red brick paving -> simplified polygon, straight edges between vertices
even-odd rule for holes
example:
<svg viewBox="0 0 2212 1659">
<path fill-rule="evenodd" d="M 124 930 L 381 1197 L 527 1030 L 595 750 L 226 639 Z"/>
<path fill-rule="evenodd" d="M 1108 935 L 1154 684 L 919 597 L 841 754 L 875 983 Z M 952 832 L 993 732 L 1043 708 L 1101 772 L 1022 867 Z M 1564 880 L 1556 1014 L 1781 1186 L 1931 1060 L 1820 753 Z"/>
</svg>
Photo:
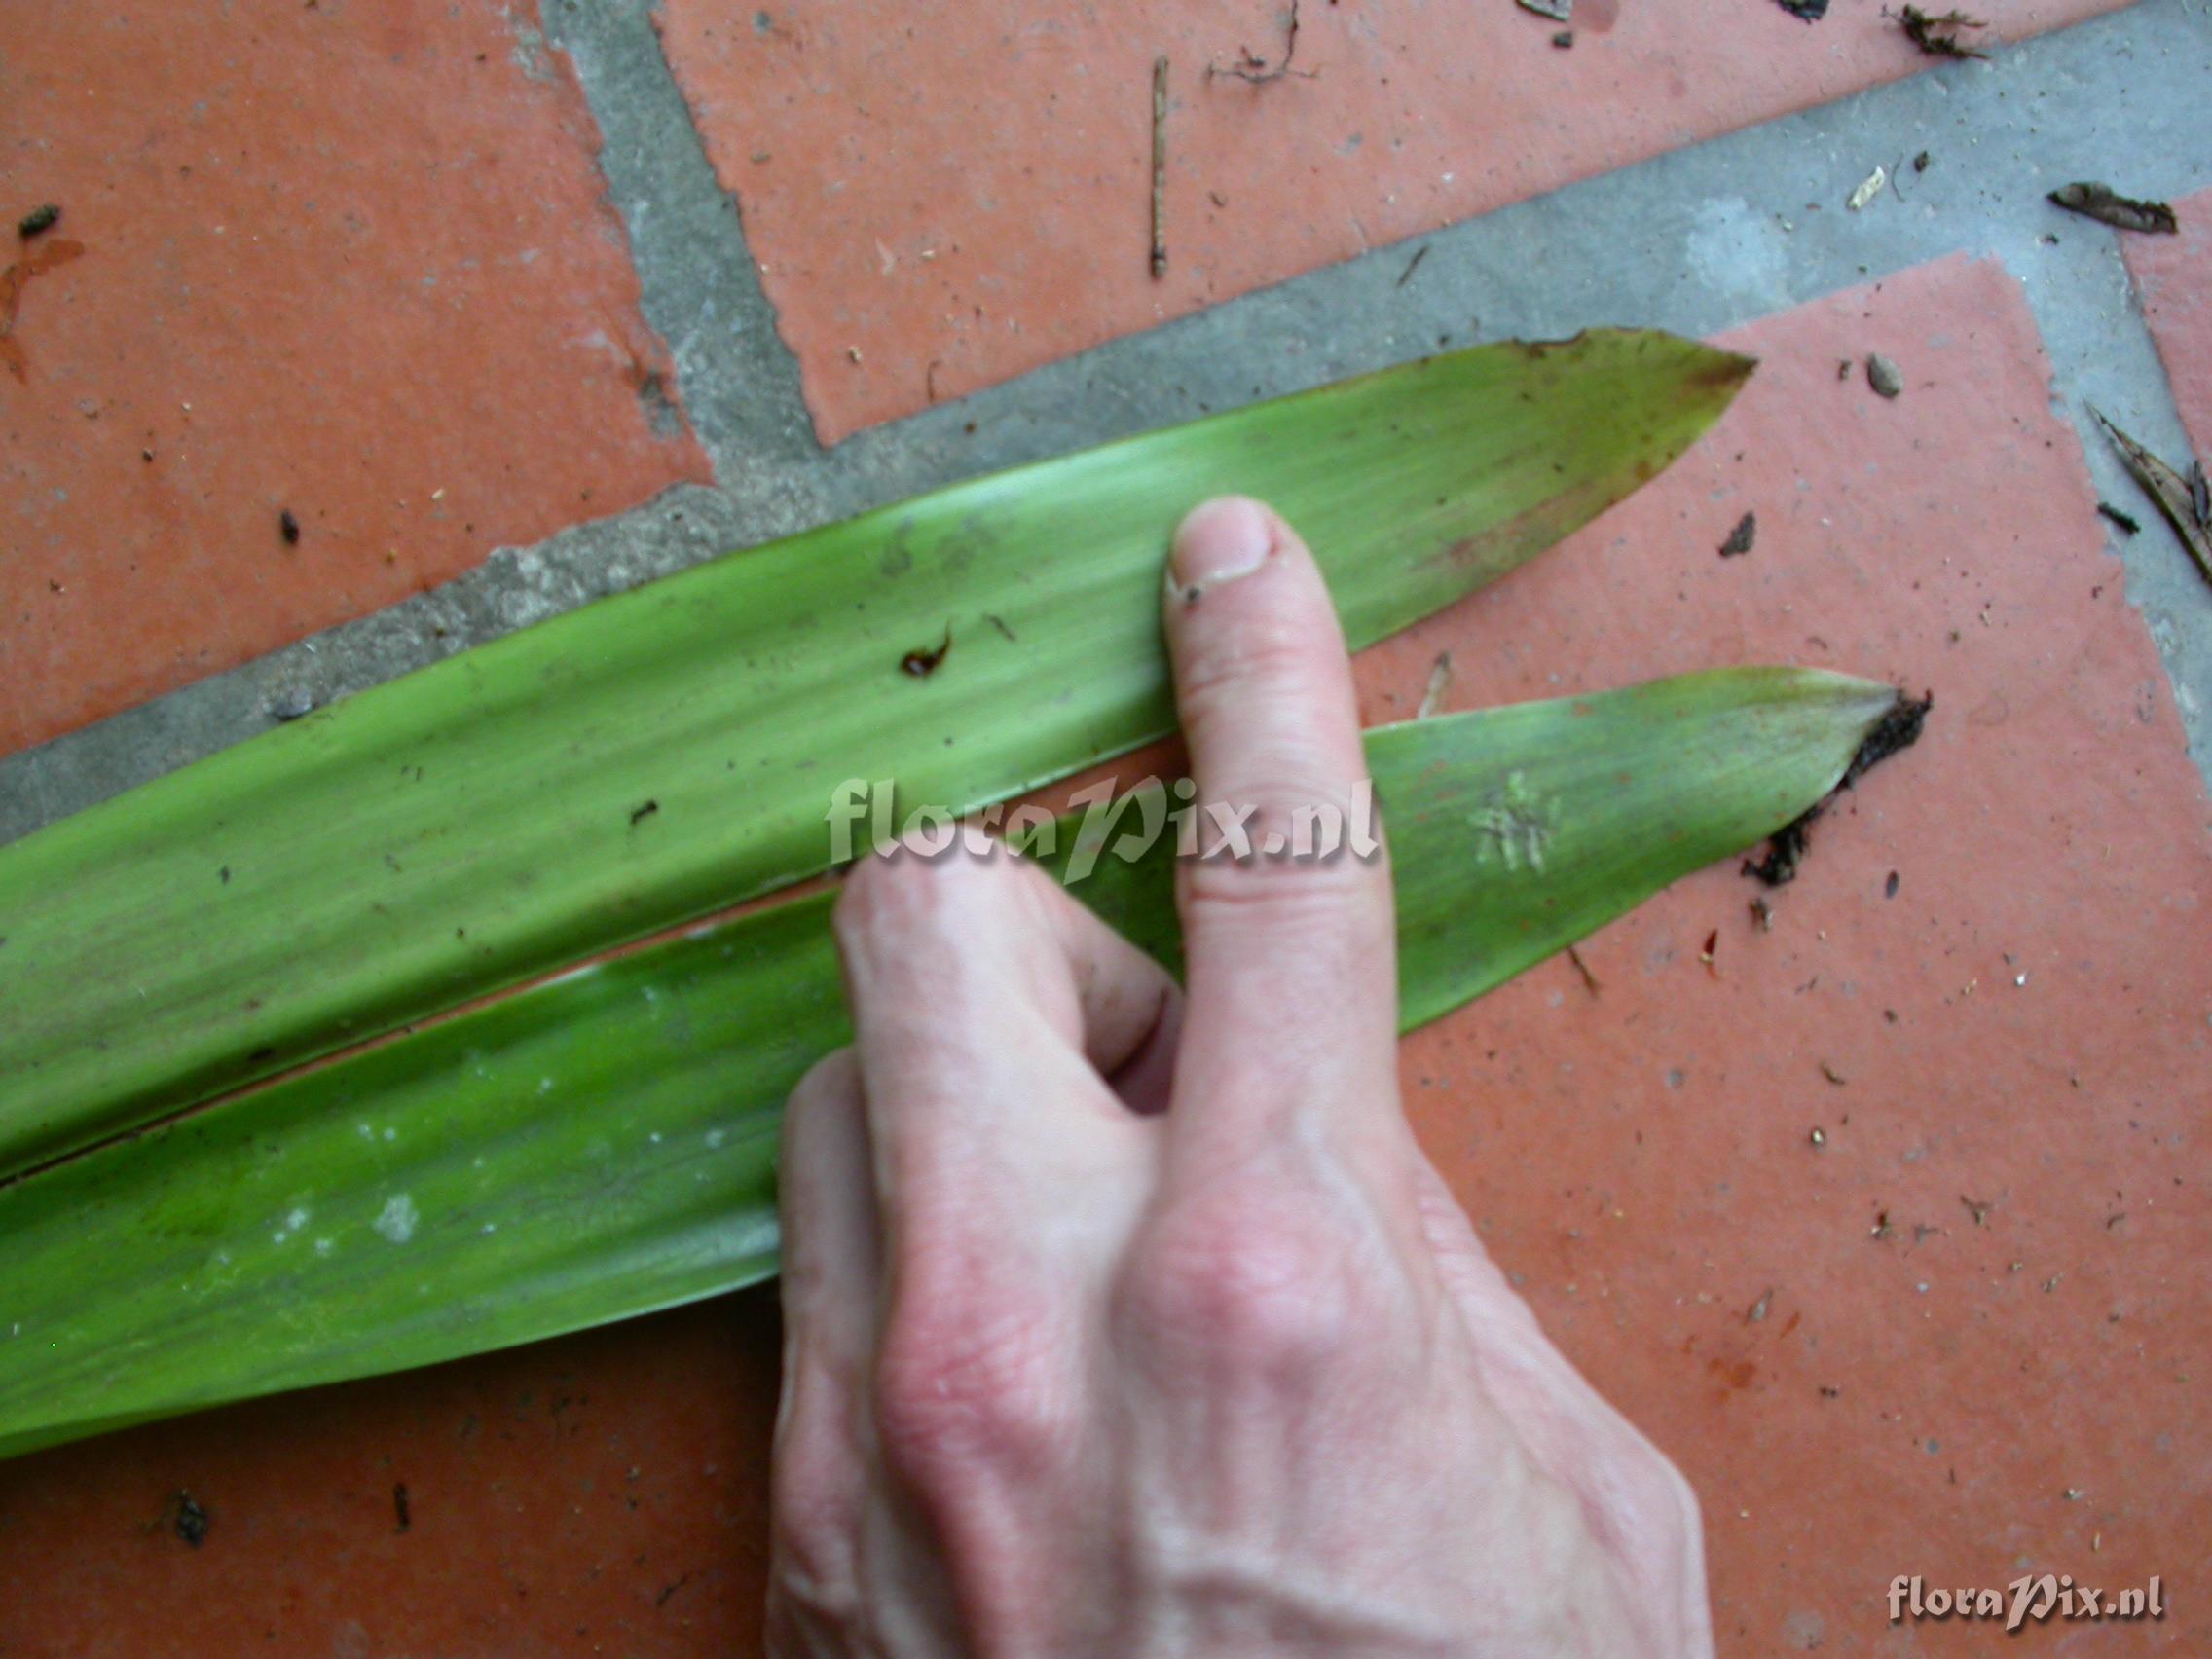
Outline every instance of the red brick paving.
<svg viewBox="0 0 2212 1659">
<path fill-rule="evenodd" d="M 1579 0 L 1572 50 L 1548 44 L 1558 26 L 1504 0 L 1303 2 L 1291 74 L 1257 87 L 1207 68 L 1281 60 L 1289 8 L 1278 0 L 1210 8 L 1149 0 L 1016 18 L 1016 9 L 924 0 L 852 0 L 834 7 L 774 0 L 663 0 L 661 35 L 722 184 L 741 201 L 748 238 L 825 441 L 1313 268 L 1686 144 L 1908 74 L 1927 64 L 1880 5 L 1844 0 L 1810 26 L 1766 0 Z M 1150 85 L 1155 55 L 1171 57 L 1166 278 L 1149 276 Z M 2122 0 L 1991 0 L 1972 8 L 2008 40 L 2116 8 Z M 1832 184 L 1835 207 L 1878 156 Z M 1828 160 L 1808 155 L 1806 189 L 1818 192 Z M 1623 259 L 1671 259 L 1674 249 L 1639 247 Z"/>
<path fill-rule="evenodd" d="M 1407 1043 L 1402 1072 L 1421 1135 L 1565 1349 L 1687 1469 L 1705 1500 L 1721 1653 L 1985 1653 L 1997 1639 L 1960 1623 L 1890 1631 L 1882 1597 L 1892 1575 L 2002 1584 L 2031 1567 L 2112 1587 L 2162 1573 L 2172 1610 L 2162 1626 L 2041 1632 L 2038 1651 L 2200 1651 L 2212 1642 L 2212 1471 L 2200 1369 L 2212 1318 L 2197 1289 L 2212 1237 L 2193 1138 L 2212 1090 L 2209 805 L 2141 618 L 2125 602 L 2074 432 L 2050 411 L 2046 366 L 2016 285 L 1996 265 L 1950 261 L 1760 322 L 1730 339 L 1765 361 L 1724 424 L 1652 487 L 1506 582 L 1361 658 L 1367 718 L 1406 717 L 1444 648 L 1458 665 L 1447 706 L 1556 694 L 1724 662 L 1788 660 L 1852 669 L 1936 695 L 1921 747 L 1871 775 L 1814 830 L 1811 854 L 1761 933 L 1732 866 L 1693 876 L 1585 945 L 1600 992 L 1555 961 Z M 0 1644 L 42 1656 L 175 1652 L 705 1655 L 757 1652 L 765 1466 L 778 1341 L 770 1299 L 761 1294 L 420 1374 L 253 1405 L 0 1464 Z M 197 1553 L 161 1528 L 164 1501 L 184 1486 L 208 1504 L 216 1528 Z M 1835 366 L 1878 349 L 1899 361 L 1908 386 L 1888 403 Z M 1759 515 L 1754 551 L 1723 562 L 1714 550 L 1747 508 Z M 415 1529 L 396 1534 L 389 1486 L 408 1483 Z"/>
<path fill-rule="evenodd" d="M 2177 406 L 2195 454 L 2212 465 L 2212 188 L 2173 203 L 2180 228 L 2178 236 L 2121 235 L 2122 253 L 2167 373 Z"/>
<path fill-rule="evenodd" d="M 460 574 L 502 543 L 533 543 L 575 521 L 629 508 L 678 480 L 708 480 L 707 461 L 673 410 L 657 433 L 641 393 L 647 376 L 673 400 L 665 356 L 642 321 L 624 236 L 593 162 L 597 134 L 566 61 L 533 46 L 492 0 L 206 7 L 29 0 L 10 6 L 0 71 L 0 238 L 41 202 L 59 203 L 64 217 L 42 240 L 81 243 L 83 256 L 29 278 L 10 337 L 20 377 L 0 368 L 0 753 L 43 740 Z M 301 529 L 295 545 L 278 529 L 287 508 Z"/>
<path fill-rule="evenodd" d="M 2173 1610 L 2161 1627 L 2031 1634 L 2054 1653 L 2212 1649 L 2212 1463 L 2201 1372 L 2212 1317 L 2197 1290 L 2212 1233 L 2196 1142 L 2212 1087 L 2212 812 L 2146 626 L 2126 601 L 2074 430 L 2050 407 L 2048 368 L 2018 286 L 1997 264 L 1948 260 L 1722 337 L 1764 361 L 1719 428 L 1657 484 L 1506 582 L 1371 656 L 1371 719 L 1414 706 L 1436 648 L 1455 649 L 1454 706 L 1553 694 L 1729 661 L 1788 660 L 1852 671 L 1936 694 L 1928 734 L 1818 823 L 1799 880 L 1772 894 L 1773 931 L 1753 927 L 1751 881 L 1723 866 L 1680 884 L 1581 947 L 1602 994 L 1557 961 L 1406 1045 L 1403 1071 L 1421 1133 L 1561 1344 L 1688 1472 L 1705 1501 L 1720 1652 L 1986 1653 L 1998 1639 L 1968 1624 L 1889 1633 L 1882 1592 L 1898 1572 L 1972 1585 L 2043 1569 L 2115 1587 L 2163 1573 Z M 1907 389 L 1886 403 L 1857 371 L 1870 350 L 1897 360 Z M 1745 509 L 1759 519 L 1754 551 L 1723 561 L 1714 551 Z"/>
</svg>

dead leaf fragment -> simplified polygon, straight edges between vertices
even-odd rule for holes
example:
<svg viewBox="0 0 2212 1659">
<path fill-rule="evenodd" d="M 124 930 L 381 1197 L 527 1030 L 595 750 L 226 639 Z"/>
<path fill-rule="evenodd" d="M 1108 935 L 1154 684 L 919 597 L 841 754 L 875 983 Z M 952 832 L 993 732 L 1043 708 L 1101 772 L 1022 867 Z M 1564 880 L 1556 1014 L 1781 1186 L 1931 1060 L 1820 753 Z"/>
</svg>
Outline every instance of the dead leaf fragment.
<svg viewBox="0 0 2212 1659">
<path fill-rule="evenodd" d="M 2122 230 L 2151 234 L 2178 234 L 2178 223 L 2172 207 L 2165 203 L 2125 198 L 2099 182 L 2074 182 L 2048 193 L 2048 200 L 2060 207 Z"/>
<path fill-rule="evenodd" d="M 1522 7 L 1540 16 L 1562 23 L 1570 22 L 1572 0 L 1517 0 Z"/>
<path fill-rule="evenodd" d="M 1987 23 L 1956 10 L 1940 15 L 1933 15 L 1911 5 L 1905 5 L 1899 19 L 1906 35 L 1924 55 L 1951 58 L 1985 58 L 1987 55 L 1965 44 L 1961 37 L 1964 31 L 1982 29 Z"/>
<path fill-rule="evenodd" d="M 2198 516 L 2197 491 L 2191 486 L 2193 481 L 2142 447 L 2092 406 L 2091 412 L 2117 445 L 2128 469 L 2169 522 L 2208 581 L 2212 581 L 2212 526 Z M 2200 479 L 2201 473 L 2193 462 L 2193 472 Z"/>
<path fill-rule="evenodd" d="M 1435 659 L 1421 699 L 1417 710 L 1416 719 L 1426 719 L 1436 714 L 1451 683 L 1453 668 L 1451 653 L 1441 651 Z"/>
</svg>

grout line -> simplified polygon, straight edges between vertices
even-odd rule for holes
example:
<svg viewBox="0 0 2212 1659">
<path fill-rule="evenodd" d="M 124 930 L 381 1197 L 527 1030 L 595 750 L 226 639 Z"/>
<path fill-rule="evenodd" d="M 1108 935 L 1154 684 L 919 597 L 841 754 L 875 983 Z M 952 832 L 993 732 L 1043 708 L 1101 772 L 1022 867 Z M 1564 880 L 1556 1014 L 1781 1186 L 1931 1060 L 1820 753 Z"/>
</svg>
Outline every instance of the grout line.
<svg viewBox="0 0 2212 1659">
<path fill-rule="evenodd" d="M 660 43 L 646 0 L 541 0 L 548 42 L 571 57 L 602 137 L 599 165 L 629 236 L 645 318 L 669 345 L 684 407 L 725 491 L 743 498 L 761 519 L 760 539 L 784 533 L 811 515 L 802 481 L 823 458 L 803 396 L 797 362 L 777 332 L 776 319 L 743 233 L 739 204 L 719 183 Z"/>
</svg>

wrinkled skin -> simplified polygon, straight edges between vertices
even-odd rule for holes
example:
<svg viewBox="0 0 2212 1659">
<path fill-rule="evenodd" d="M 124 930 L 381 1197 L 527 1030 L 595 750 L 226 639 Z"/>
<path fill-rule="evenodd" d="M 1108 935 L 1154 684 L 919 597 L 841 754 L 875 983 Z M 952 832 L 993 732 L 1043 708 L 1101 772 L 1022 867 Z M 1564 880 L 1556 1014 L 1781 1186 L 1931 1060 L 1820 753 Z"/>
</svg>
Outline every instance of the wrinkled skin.
<svg viewBox="0 0 2212 1659">
<path fill-rule="evenodd" d="M 867 858 L 848 877 L 835 919 L 858 1039 L 810 1073 L 790 1103 L 783 1166 L 788 1347 L 776 1443 L 769 1645 L 777 1655 L 1470 1655 L 1680 1659 L 1712 1653 L 1698 1510 L 1679 1474 L 1571 1369 L 1504 1280 L 1406 1126 L 1396 1083 L 1393 922 L 1387 861 L 1179 861 L 1188 993 L 1036 869 L 1006 854 Z M 1199 800 L 1253 805 L 1256 833 L 1307 803 L 1346 803 L 1364 766 L 1344 642 L 1317 569 L 1290 528 L 1258 503 L 1230 498 L 1197 508 L 1178 531 L 1162 608 Z"/>
</svg>

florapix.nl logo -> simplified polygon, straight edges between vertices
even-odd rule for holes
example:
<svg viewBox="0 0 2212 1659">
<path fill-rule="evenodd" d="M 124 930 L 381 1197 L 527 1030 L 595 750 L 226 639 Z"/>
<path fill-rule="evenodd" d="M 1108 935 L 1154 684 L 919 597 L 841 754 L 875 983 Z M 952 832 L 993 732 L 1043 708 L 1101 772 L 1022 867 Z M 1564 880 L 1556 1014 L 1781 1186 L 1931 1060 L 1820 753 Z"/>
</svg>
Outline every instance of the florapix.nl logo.
<svg viewBox="0 0 2212 1659">
<path fill-rule="evenodd" d="M 844 865 L 868 850 L 939 856 L 956 847 L 981 854 L 998 841 L 1022 854 L 1051 860 L 1065 856 L 1064 880 L 1082 881 L 1108 856 L 1134 864 L 1171 835 L 1177 857 L 1240 862 L 1322 862 L 1344 857 L 1370 860 L 1381 851 L 1372 783 L 1362 779 L 1346 787 L 1339 799 L 1311 801 L 1271 816 L 1255 805 L 1198 798 L 1194 780 L 1148 777 L 1125 787 L 1107 780 L 1074 793 L 1066 815 L 1032 805 L 992 804 L 965 814 L 933 802 L 903 807 L 891 780 L 846 779 L 833 788 L 827 813 L 832 864 Z"/>
</svg>

